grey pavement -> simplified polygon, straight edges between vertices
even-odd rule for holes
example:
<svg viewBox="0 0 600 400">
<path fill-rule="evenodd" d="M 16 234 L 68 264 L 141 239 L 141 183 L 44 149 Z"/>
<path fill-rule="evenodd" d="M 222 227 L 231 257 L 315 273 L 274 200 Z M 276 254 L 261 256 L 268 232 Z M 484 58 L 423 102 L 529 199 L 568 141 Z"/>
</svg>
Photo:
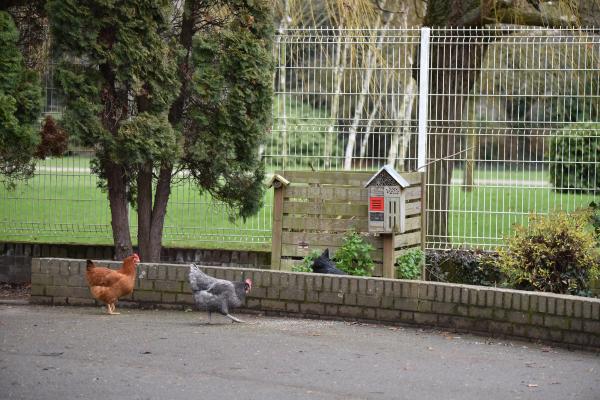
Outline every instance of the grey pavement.
<svg viewBox="0 0 600 400">
<path fill-rule="evenodd" d="M 0 398 L 5 399 L 293 399 L 407 399 L 416 400 L 439 399 L 559 399 L 600 400 L 600 356 L 596 353 L 567 350 L 529 343 L 487 339 L 482 337 L 409 327 L 394 327 L 333 321 L 276 318 L 257 315 L 236 315 L 246 320 L 247 324 L 233 324 L 219 316 L 213 316 L 213 325 L 206 325 L 206 313 L 194 312 L 122 309 L 119 316 L 103 316 L 101 308 L 55 307 L 0 304 Z"/>
</svg>

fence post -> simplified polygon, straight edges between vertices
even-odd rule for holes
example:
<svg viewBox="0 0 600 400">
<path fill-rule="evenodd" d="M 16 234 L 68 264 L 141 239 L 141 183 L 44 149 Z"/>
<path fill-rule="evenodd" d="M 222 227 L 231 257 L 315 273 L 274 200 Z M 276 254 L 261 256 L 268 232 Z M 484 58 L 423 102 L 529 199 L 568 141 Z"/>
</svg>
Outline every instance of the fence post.
<svg viewBox="0 0 600 400">
<path fill-rule="evenodd" d="M 417 170 L 421 172 L 426 172 L 427 142 L 428 114 L 429 80 L 430 40 L 430 27 L 423 27 L 421 30 L 420 53 L 419 94 L 418 127 L 418 147 Z"/>
<path fill-rule="evenodd" d="M 274 192 L 273 207 L 272 211 L 273 215 L 272 228 L 272 241 L 271 264 L 271 270 L 277 270 L 281 269 L 281 249 L 282 243 L 281 236 L 282 238 L 283 203 L 285 187 L 288 186 L 290 182 L 276 172 L 267 184 L 267 188 L 274 187 Z"/>
<path fill-rule="evenodd" d="M 395 244 L 395 235 L 396 234 L 392 233 L 381 234 L 383 242 L 383 256 L 382 277 L 392 279 L 396 277 L 394 264 L 395 262 L 394 256 Z"/>
</svg>

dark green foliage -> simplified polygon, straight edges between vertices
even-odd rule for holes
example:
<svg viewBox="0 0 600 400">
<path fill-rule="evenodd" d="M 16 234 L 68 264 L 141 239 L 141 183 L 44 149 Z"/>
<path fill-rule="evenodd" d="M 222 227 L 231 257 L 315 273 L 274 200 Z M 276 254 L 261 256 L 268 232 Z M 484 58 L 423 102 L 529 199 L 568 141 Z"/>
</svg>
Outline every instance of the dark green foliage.
<svg viewBox="0 0 600 400">
<path fill-rule="evenodd" d="M 406 252 L 397 258 L 395 263 L 396 271 L 396 277 L 399 279 L 420 279 L 422 270 L 422 264 L 424 260 L 424 252 L 420 249 L 413 249 Z"/>
<path fill-rule="evenodd" d="M 508 247 L 500 251 L 499 263 L 510 284 L 517 289 L 532 290 L 556 293 L 584 295 L 588 293 L 590 280 L 597 278 L 600 273 L 600 262 L 597 245 L 594 235 L 589 226 L 589 214 L 584 212 L 568 214 L 560 212 L 549 216 L 531 216 L 528 227 L 516 226 L 514 236 L 507 240 Z"/>
<path fill-rule="evenodd" d="M 17 44 L 19 34 L 12 19 L 8 13 L 0 11 L 0 170 L 1 180 L 10 186 L 14 185 L 14 180 L 27 178 L 33 176 L 34 166 L 32 158 L 39 140 L 37 121 L 41 106 L 41 89 L 38 75 L 34 71 L 26 69 Z"/>
<path fill-rule="evenodd" d="M 589 206 L 590 206 L 590 223 L 592 224 L 598 245 L 600 246 L 600 204 L 594 203 L 596 202 L 591 202 Z"/>
<path fill-rule="evenodd" d="M 336 263 L 336 267 L 350 275 L 365 276 L 371 276 L 374 266 L 370 253 L 370 252 L 374 250 L 373 246 L 366 242 L 360 234 L 356 232 L 351 232 L 345 235 L 343 245 L 336 251 L 334 259 Z"/>
<path fill-rule="evenodd" d="M 190 103 L 184 122 L 186 129 L 183 162 L 200 188 L 209 191 L 213 197 L 224 202 L 236 210 L 244 218 L 254 214 L 260 209 L 264 191 L 262 183 L 264 176 L 263 164 L 258 157 L 258 149 L 270 127 L 271 119 L 273 62 L 270 48 L 272 31 L 269 24 L 264 23 L 268 15 L 265 8 L 247 6 L 248 12 L 252 12 L 251 26 L 244 25 L 247 18 L 242 14 L 229 30 L 212 31 L 197 35 L 193 48 L 193 58 L 194 72 L 191 83 Z"/>
<path fill-rule="evenodd" d="M 315 259 L 317 259 L 321 254 L 321 252 L 317 250 L 313 250 L 303 259 L 301 264 L 296 265 L 292 267 L 292 271 L 295 272 L 313 272 L 311 267 Z"/>
<path fill-rule="evenodd" d="M 446 282 L 487 286 L 496 286 L 502 284 L 505 279 L 497 263 L 498 257 L 496 253 L 478 250 L 456 249 L 444 250 L 428 251 L 426 255 L 426 262 L 428 275 L 427 280 Z"/>
<path fill-rule="evenodd" d="M 176 49 L 171 48 L 161 36 L 169 27 L 163 9 L 169 4 L 165 1 L 135 1 L 128 5 L 114 1 L 92 1 L 83 3 L 73 0 L 49 1 L 49 8 L 55 55 L 62 60 L 56 74 L 64 94 L 66 108 L 62 122 L 68 132 L 79 140 L 82 144 L 96 149 L 98 158 L 133 167 L 145 162 L 157 164 L 162 161 L 174 159 L 178 133 L 169 126 L 166 114 L 178 87 L 176 71 Z M 131 102 L 132 98 L 138 99 L 137 103 Z"/>
<path fill-rule="evenodd" d="M 71 136 L 84 145 L 96 149 L 92 169 L 100 178 L 100 187 L 107 189 L 111 207 L 114 242 L 122 253 L 131 252 L 126 202 L 133 202 L 138 212 L 138 242 L 142 259 L 158 261 L 170 188 L 176 170 L 185 169 L 201 190 L 224 202 L 244 218 L 260 210 L 263 192 L 264 170 L 258 158 L 258 148 L 270 125 L 273 64 L 271 60 L 272 26 L 271 11 L 266 1 L 242 0 L 207 2 L 192 0 L 173 2 L 166 0 L 134 0 L 127 2 L 112 0 L 51 0 L 48 5 L 55 56 L 62 61 L 56 73 L 64 94 L 66 109 L 62 122 Z"/>
<path fill-rule="evenodd" d="M 600 189 L 600 166 L 599 162 L 600 146 L 600 123 L 586 123 L 580 122 L 565 128 L 552 138 L 547 158 L 550 162 L 550 172 L 551 182 L 557 190 L 567 192 L 593 190 Z"/>
</svg>

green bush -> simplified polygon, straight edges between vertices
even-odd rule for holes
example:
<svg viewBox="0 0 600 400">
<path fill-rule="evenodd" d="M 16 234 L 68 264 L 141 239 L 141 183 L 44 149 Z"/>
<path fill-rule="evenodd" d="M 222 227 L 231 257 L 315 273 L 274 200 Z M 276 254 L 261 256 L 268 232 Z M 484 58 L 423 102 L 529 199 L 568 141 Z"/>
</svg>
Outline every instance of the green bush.
<svg viewBox="0 0 600 400">
<path fill-rule="evenodd" d="M 424 258 L 424 252 L 420 249 L 414 249 L 406 252 L 397 258 L 395 263 L 396 269 L 396 274 L 397 278 L 402 279 L 417 279 L 421 278 L 422 266 Z"/>
<path fill-rule="evenodd" d="M 509 284 L 518 289 L 531 290 L 556 293 L 583 295 L 589 294 L 589 281 L 599 276 L 599 258 L 594 235 L 589 225 L 590 218 L 588 212 L 581 212 L 568 214 L 562 213 L 546 216 L 531 216 L 528 227 L 517 226 L 514 236 L 508 239 L 506 249 L 501 250 L 499 262 L 503 272 L 507 275 Z"/>
<path fill-rule="evenodd" d="M 337 250 L 334 258 L 337 268 L 351 275 L 364 276 L 371 276 L 374 266 L 370 253 L 370 252 L 374 250 L 373 246 L 365 242 L 362 236 L 354 231 L 344 236 L 344 244 Z"/>
<path fill-rule="evenodd" d="M 505 279 L 497 263 L 497 253 L 466 249 L 453 249 L 451 250 L 444 250 L 428 251 L 426 255 L 427 275 L 428 280 L 466 284 L 485 286 L 499 286 Z"/>
<path fill-rule="evenodd" d="M 313 250 L 303 259 L 301 264 L 296 265 L 292 267 L 292 271 L 295 272 L 313 272 L 311 267 L 315 259 L 319 257 L 321 253 L 317 250 Z"/>
<path fill-rule="evenodd" d="M 548 158 L 550 162 L 550 174 L 551 182 L 558 191 L 564 191 L 568 192 L 592 190 L 600 188 L 600 169 L 598 161 L 598 154 L 600 154 L 600 123 L 585 123 L 581 122 L 571 125 L 552 138 L 548 154 Z"/>
</svg>

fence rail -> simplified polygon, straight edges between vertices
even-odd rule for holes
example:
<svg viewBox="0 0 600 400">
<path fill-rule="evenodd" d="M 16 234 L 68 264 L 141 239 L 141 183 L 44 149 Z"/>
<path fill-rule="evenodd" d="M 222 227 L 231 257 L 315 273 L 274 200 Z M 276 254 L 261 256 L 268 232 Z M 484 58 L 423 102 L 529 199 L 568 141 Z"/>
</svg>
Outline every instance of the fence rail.
<svg viewBox="0 0 600 400">
<path fill-rule="evenodd" d="M 501 245 L 514 223 L 526 224 L 530 213 L 547 213 L 557 210 L 572 211 L 600 199 L 600 35 L 589 29 L 549 29 L 503 26 L 483 29 L 355 29 L 319 28 L 291 29 L 277 34 L 274 49 L 276 68 L 274 76 L 273 128 L 260 151 L 268 170 L 375 170 L 385 164 L 394 164 L 398 170 L 413 171 L 425 165 L 427 172 L 427 248 L 469 246 L 491 249 Z M 0 239 L 106 243 L 111 242 L 110 217 L 106 197 L 97 187 L 97 179 L 89 170 L 90 153 L 84 152 L 38 162 L 36 177 L 11 191 L 0 188 Z M 261 213 L 245 222 L 230 220 L 224 207 L 196 191 L 184 177 L 174 186 L 165 224 L 165 242 L 174 245 L 190 246 L 238 244 L 268 247 L 271 239 L 272 193 L 267 193 Z M 51 71 L 46 76 L 47 113 L 61 110 Z M 132 211 L 131 220 L 135 235 L 136 220 Z"/>
</svg>

